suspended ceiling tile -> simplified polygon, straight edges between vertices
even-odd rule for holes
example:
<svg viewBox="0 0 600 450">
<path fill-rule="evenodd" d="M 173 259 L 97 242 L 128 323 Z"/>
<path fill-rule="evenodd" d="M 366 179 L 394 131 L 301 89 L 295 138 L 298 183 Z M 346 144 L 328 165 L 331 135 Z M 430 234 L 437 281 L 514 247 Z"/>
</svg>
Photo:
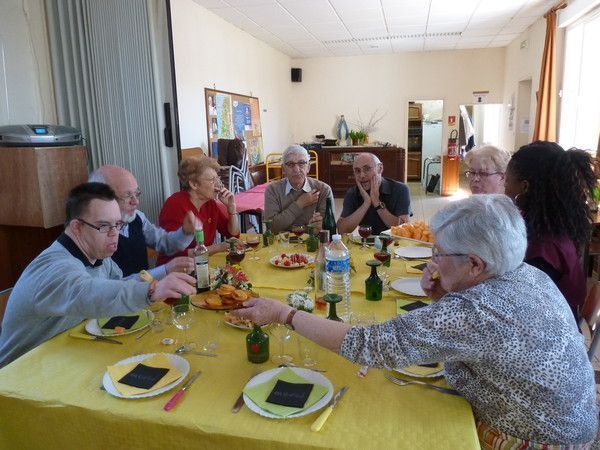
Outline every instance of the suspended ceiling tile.
<svg viewBox="0 0 600 450">
<path fill-rule="evenodd" d="M 334 8 L 338 11 L 347 11 L 361 9 L 375 9 L 380 8 L 380 4 L 379 0 L 330 0 L 330 1 Z"/>
<path fill-rule="evenodd" d="M 333 22 L 340 22 L 338 17 L 328 0 L 306 0 L 302 1 L 294 0 L 279 0 L 279 3 L 292 15 L 301 23 L 307 26 L 311 24 Z"/>
<path fill-rule="evenodd" d="M 449 23 L 429 23 L 427 26 L 427 33 L 455 32 L 461 32 L 465 30 L 466 26 L 466 22 L 451 22 Z"/>
<path fill-rule="evenodd" d="M 426 25 L 423 23 L 418 25 L 406 26 L 396 26 L 388 25 L 388 28 L 390 35 L 404 35 L 417 34 L 421 34 L 425 33 L 426 29 Z"/>
</svg>

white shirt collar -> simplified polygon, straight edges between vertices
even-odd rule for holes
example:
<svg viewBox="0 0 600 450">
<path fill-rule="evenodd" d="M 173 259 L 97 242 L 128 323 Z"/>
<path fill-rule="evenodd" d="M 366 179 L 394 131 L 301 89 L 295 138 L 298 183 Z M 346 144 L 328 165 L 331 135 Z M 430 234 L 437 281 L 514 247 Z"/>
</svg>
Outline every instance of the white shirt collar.
<svg viewBox="0 0 600 450">
<path fill-rule="evenodd" d="M 305 177 L 305 182 L 301 189 L 302 191 L 307 192 L 311 192 L 311 190 L 312 190 L 308 181 L 308 177 Z M 287 178 L 286 180 L 285 195 L 289 194 L 290 191 L 294 190 L 289 180 Z"/>
</svg>

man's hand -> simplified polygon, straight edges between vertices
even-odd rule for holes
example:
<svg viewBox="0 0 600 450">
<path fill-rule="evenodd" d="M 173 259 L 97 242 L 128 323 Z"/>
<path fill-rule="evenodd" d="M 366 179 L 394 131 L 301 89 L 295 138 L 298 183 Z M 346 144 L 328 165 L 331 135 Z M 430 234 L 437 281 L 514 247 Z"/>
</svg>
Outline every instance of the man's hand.
<svg viewBox="0 0 600 450">
<path fill-rule="evenodd" d="M 320 232 L 322 225 L 323 218 L 319 212 L 315 211 L 312 216 L 309 222 L 309 225 L 314 225 L 316 233 Z"/>
<path fill-rule="evenodd" d="M 369 194 L 370 194 L 370 201 L 372 206 L 377 206 L 381 201 L 379 197 L 379 191 L 381 183 L 382 176 L 377 173 L 372 176 L 371 182 L 371 186 Z"/>
<path fill-rule="evenodd" d="M 226 206 L 229 214 L 232 215 L 236 214 L 236 207 L 234 194 L 230 191 L 225 188 L 223 188 L 219 191 L 218 196 L 219 200 Z"/>
<path fill-rule="evenodd" d="M 300 195 L 296 201 L 297 204 L 302 208 L 317 203 L 318 201 L 320 191 L 316 189 L 314 189 L 310 191 L 312 192 L 306 192 Z"/>
<path fill-rule="evenodd" d="M 179 256 L 181 257 L 176 257 L 169 261 L 166 265 L 166 270 L 167 274 L 174 272 L 192 273 L 194 270 L 194 259 L 190 257 L 185 256 Z"/>
<path fill-rule="evenodd" d="M 169 273 L 165 278 L 157 282 L 155 290 L 151 297 L 151 301 L 161 301 L 167 298 L 178 298 L 183 294 L 190 295 L 196 292 L 195 286 L 196 280 L 189 275 L 177 272 Z"/>
<path fill-rule="evenodd" d="M 189 235 L 194 233 L 196 228 L 196 225 L 201 226 L 200 220 L 196 217 L 192 211 L 191 210 L 186 213 L 186 214 L 183 221 L 182 227 L 184 232 Z"/>
</svg>

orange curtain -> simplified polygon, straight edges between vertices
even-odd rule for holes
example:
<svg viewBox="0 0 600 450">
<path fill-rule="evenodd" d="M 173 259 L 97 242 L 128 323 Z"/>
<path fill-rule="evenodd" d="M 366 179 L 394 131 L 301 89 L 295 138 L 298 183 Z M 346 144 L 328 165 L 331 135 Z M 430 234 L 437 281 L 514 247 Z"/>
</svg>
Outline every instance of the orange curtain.
<svg viewBox="0 0 600 450">
<path fill-rule="evenodd" d="M 567 2 L 562 2 L 553 8 L 545 15 L 547 24 L 544 50 L 542 60 L 539 88 L 537 95 L 537 103 L 533 137 L 533 141 L 538 140 L 556 141 L 557 104 L 556 79 L 555 70 L 556 18 L 556 11 L 565 7 Z"/>
</svg>

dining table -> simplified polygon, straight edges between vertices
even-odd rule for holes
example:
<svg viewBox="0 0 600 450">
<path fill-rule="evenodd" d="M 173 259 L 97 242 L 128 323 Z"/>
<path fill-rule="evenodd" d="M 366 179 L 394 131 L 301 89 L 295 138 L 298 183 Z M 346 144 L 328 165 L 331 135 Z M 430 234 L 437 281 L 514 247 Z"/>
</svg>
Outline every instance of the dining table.
<svg viewBox="0 0 600 450">
<path fill-rule="evenodd" d="M 162 394 L 145 398 L 117 398 L 101 388 L 107 367 L 134 355 L 154 353 L 173 353 L 178 344 L 164 345 L 165 338 L 183 342 L 183 332 L 167 322 L 170 314 L 167 305 L 150 306 L 165 325 L 162 329 L 155 327 L 140 337 L 142 331 L 116 337 L 123 345 L 70 337 L 75 332 L 85 333 L 85 322 L 46 341 L 0 370 L 0 448 L 89 449 L 124 448 L 196 448 L 291 449 L 318 448 L 479 449 L 474 417 L 470 404 L 461 395 L 450 395 L 415 384 L 399 386 L 385 378 L 391 371 L 372 368 L 359 374 L 360 366 L 314 344 L 313 355 L 316 365 L 337 391 L 346 385 L 348 389 L 320 431 L 311 431 L 311 425 L 322 411 L 293 418 L 270 418 L 259 415 L 244 405 L 238 413 L 232 413 L 232 407 L 254 370 L 262 372 L 278 367 L 270 360 L 258 365 L 248 361 L 246 350 L 247 331 L 221 323 L 215 357 L 183 354 L 190 366 L 189 374 L 201 373 L 176 406 L 168 412 L 162 408 L 181 386 Z M 285 301 L 288 294 L 308 288 L 312 265 L 291 269 L 275 266 L 271 261 L 282 253 L 307 253 L 302 243 L 288 244 L 277 242 L 271 246 L 258 248 L 239 263 L 258 295 Z M 353 313 L 368 315 L 379 323 L 393 318 L 398 314 L 397 301 L 412 297 L 392 289 L 385 291 L 380 301 L 366 301 L 365 280 L 371 271 L 366 262 L 373 259 L 374 248 L 360 248 L 360 240 L 351 239 L 348 244 L 356 271 L 351 273 L 351 305 Z M 225 312 L 194 308 L 194 323 L 187 333 L 193 342 L 211 322 L 222 320 Z M 390 280 L 419 276 L 408 266 L 412 261 L 393 258 L 389 267 L 382 268 Z M 297 364 L 302 364 L 296 335 L 285 347 Z M 210 255 L 211 270 L 225 265 L 225 253 Z M 279 352 L 276 338 L 270 335 L 270 355 Z M 409 241 L 397 240 L 391 250 L 416 244 Z M 420 380 L 448 388 L 443 378 Z M 312 313 L 326 317 L 327 311 L 315 309 Z"/>
</svg>

